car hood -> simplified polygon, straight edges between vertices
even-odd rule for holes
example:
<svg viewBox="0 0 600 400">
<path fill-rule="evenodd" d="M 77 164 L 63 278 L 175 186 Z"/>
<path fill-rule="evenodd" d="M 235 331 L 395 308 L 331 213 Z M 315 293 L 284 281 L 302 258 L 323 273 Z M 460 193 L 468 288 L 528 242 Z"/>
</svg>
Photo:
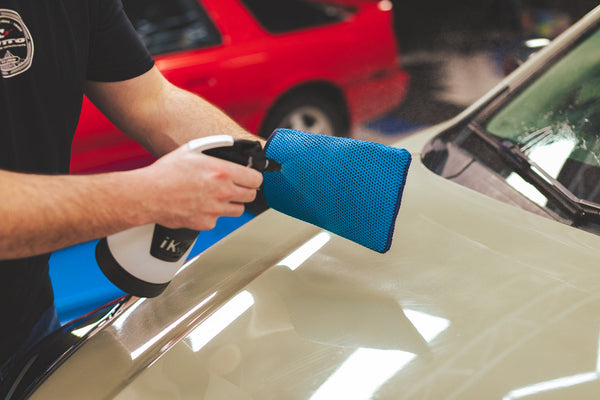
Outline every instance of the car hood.
<svg viewBox="0 0 600 400">
<path fill-rule="evenodd" d="M 164 295 L 154 299 L 130 300 L 132 306 L 93 335 L 50 376 L 32 398 L 78 398 L 80 388 L 94 398 L 180 398 L 279 399 L 360 398 L 403 399 L 515 399 L 536 395 L 541 398 L 596 398 L 599 388 L 600 274 L 598 267 L 599 237 L 524 211 L 443 179 L 425 168 L 414 150 L 391 250 L 382 255 L 270 209 L 203 253 L 176 276 Z M 399 144 L 410 149 L 420 148 L 430 135 L 424 134 Z"/>
</svg>

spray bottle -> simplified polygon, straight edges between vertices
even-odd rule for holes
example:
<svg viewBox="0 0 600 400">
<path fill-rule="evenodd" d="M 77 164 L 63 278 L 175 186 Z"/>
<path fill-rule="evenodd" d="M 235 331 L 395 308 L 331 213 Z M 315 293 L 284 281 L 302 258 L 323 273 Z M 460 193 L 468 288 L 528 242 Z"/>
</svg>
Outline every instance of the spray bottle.
<svg viewBox="0 0 600 400">
<path fill-rule="evenodd" d="M 199 232 L 194 230 L 184 228 L 176 229 L 167 228 L 158 224 L 149 224 L 131 229 L 101 239 L 96 246 L 95 254 L 98 265 L 107 278 L 123 291 L 139 297 L 154 297 L 162 293 L 190 254 Z M 230 135 L 218 135 L 191 140 L 187 145 L 192 152 L 202 153 L 251 167 L 259 171 L 275 172 L 280 170 L 280 164 L 267 158 L 259 142 L 246 140 L 234 140 Z"/>
</svg>

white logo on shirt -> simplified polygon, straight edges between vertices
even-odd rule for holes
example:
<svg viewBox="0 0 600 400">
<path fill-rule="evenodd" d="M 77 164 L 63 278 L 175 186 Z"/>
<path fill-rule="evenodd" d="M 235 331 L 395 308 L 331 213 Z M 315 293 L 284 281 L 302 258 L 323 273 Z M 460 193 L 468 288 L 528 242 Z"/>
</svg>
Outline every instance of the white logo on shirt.
<svg viewBox="0 0 600 400">
<path fill-rule="evenodd" d="M 18 12 L 6 9 L 0 9 L 0 71 L 3 78 L 10 78 L 26 71 L 32 64 L 34 49 L 33 41 L 30 33 Z"/>
</svg>

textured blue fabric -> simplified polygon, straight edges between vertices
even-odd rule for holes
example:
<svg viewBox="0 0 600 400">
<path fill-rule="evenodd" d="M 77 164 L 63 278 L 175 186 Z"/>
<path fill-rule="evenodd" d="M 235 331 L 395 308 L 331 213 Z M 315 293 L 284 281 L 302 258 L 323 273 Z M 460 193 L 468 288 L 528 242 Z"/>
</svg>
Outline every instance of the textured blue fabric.
<svg viewBox="0 0 600 400">
<path fill-rule="evenodd" d="M 319 135 L 286 129 L 277 129 L 270 137 L 265 148 L 267 157 L 279 162 L 283 168 L 278 173 L 264 173 L 264 192 L 268 205 L 274 209 L 332 232 L 383 254 L 390 249 L 394 227 L 411 158 L 409 151 L 380 144 L 352 139 Z"/>
</svg>

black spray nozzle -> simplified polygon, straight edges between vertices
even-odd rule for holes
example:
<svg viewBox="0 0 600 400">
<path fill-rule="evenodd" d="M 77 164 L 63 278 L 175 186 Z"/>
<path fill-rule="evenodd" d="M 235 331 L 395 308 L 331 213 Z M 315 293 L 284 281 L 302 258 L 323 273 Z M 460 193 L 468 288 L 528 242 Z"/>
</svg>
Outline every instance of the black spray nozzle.
<svg viewBox="0 0 600 400">
<path fill-rule="evenodd" d="M 203 151 L 204 154 L 230 161 L 235 163 L 253 168 L 260 172 L 279 172 L 281 169 L 281 165 L 277 162 L 271 159 L 267 158 L 260 143 L 261 142 L 241 139 L 239 140 L 235 140 L 232 146 L 219 147 L 206 150 Z"/>
</svg>

